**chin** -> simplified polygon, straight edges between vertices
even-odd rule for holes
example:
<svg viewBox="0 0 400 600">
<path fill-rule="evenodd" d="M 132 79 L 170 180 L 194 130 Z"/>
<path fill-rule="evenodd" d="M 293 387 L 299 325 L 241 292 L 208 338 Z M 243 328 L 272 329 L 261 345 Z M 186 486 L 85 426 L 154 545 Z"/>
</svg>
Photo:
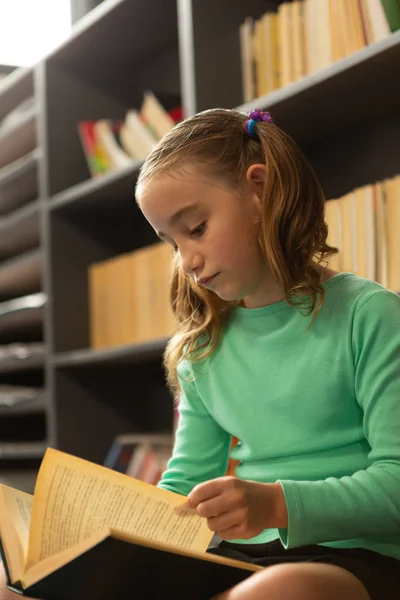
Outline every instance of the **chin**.
<svg viewBox="0 0 400 600">
<path fill-rule="evenodd" d="M 218 292 L 216 291 L 213 292 L 221 299 L 227 302 L 232 302 L 239 301 L 243 300 L 243 294 L 237 293 L 233 291 L 224 291 L 220 290 Z"/>
</svg>

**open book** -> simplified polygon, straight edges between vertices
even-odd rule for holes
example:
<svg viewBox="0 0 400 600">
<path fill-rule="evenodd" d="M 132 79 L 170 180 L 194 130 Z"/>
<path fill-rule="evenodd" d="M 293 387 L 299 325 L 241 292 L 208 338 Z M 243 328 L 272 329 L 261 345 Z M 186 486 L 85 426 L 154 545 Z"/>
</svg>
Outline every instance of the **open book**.
<svg viewBox="0 0 400 600">
<path fill-rule="evenodd" d="M 185 506 L 185 498 L 87 461 L 49 448 L 43 458 L 33 496 L 0 484 L 0 549 L 5 565 L 9 588 L 29 596 L 50 600 L 90 600 L 138 598 L 208 598 L 242 580 L 261 567 L 205 552 L 213 535 L 207 526 L 207 521 Z"/>
</svg>

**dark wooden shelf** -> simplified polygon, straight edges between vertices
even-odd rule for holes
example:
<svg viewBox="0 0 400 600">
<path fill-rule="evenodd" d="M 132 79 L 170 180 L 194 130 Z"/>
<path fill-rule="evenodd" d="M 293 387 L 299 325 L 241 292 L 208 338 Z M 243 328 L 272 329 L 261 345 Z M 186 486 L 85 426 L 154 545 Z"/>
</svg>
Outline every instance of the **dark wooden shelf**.
<svg viewBox="0 0 400 600">
<path fill-rule="evenodd" d="M 41 413 L 46 412 L 47 404 L 46 396 L 44 392 L 36 399 L 22 402 L 7 406 L 7 407 L 0 405 L 0 419 L 4 417 L 11 416 L 26 415 L 34 413 Z"/>
<path fill-rule="evenodd" d="M 40 157 L 40 151 L 36 149 L 10 164 L 3 167 L 0 171 L 0 214 L 4 215 L 13 211 L 33 200 L 38 197 L 38 165 Z"/>
<path fill-rule="evenodd" d="M 17 335 L 29 331 L 39 331 L 43 328 L 44 312 L 44 307 L 46 300 L 46 295 L 40 291 L 38 294 L 34 294 L 5 302 L 0 303 L 0 343 L 5 336 L 9 339 L 12 334 Z"/>
<path fill-rule="evenodd" d="M 35 201 L 23 207 L 0 219 L 0 261 L 6 258 L 33 248 L 39 246 L 40 241 L 39 206 L 39 201 Z"/>
<path fill-rule="evenodd" d="M 241 111 L 248 112 L 256 108 L 270 111 L 277 125 L 287 132 L 305 149 L 324 139 L 328 139 L 340 131 L 356 127 L 371 120 L 376 121 L 397 110 L 400 105 L 400 86 L 396 82 L 396 74 L 399 70 L 400 58 L 400 31 L 396 31 L 383 40 L 370 45 L 341 60 L 286 86 L 238 107 Z"/>
<path fill-rule="evenodd" d="M 71 35 L 67 41 L 50 54 L 49 61 L 61 65 L 67 70 L 71 70 L 84 80 L 102 86 L 105 79 L 113 82 L 114 88 L 113 93 L 117 96 L 127 91 L 126 79 L 129 75 L 130 66 L 142 63 L 173 43 L 177 44 L 177 12 L 176 3 L 165 0 L 135 0 L 128 2 L 121 0 L 104 0 L 74 26 Z M 104 61 L 99 61 L 98 44 L 107 46 L 107 55 L 105 59 L 108 69 L 104 70 Z M 149 36 L 149 31 L 158 33 Z"/>
<path fill-rule="evenodd" d="M 4 365 L 0 360 L 0 374 L 11 373 L 21 373 L 23 372 L 40 370 L 44 368 L 45 358 L 43 354 L 39 356 L 32 356 L 25 359 L 14 359 L 4 362 Z"/>
<path fill-rule="evenodd" d="M 0 460 L 18 460 L 42 458 L 47 448 L 47 442 L 16 442 L 12 443 L 0 441 Z"/>
<path fill-rule="evenodd" d="M 141 363 L 156 359 L 161 359 L 164 350 L 166 345 L 166 339 L 164 338 L 138 344 L 98 350 L 84 349 L 56 354 L 53 359 L 54 365 L 59 368 L 68 368 L 101 367 L 121 365 L 128 365 Z"/>
<path fill-rule="evenodd" d="M 18 122 L 4 128 L 4 130 L 0 130 L 0 168 L 20 158 L 33 151 L 36 147 L 36 107 L 33 107 L 25 113 Z"/>
<path fill-rule="evenodd" d="M 13 298 L 40 291 L 41 287 L 42 267 L 42 252 L 36 249 L 0 263 L 0 298 L 5 300 L 11 298 Z"/>
<path fill-rule="evenodd" d="M 118 171 L 111 172 L 103 176 L 85 181 L 53 196 L 50 206 L 50 210 L 67 214 L 75 213 L 89 209 L 101 210 L 106 208 L 110 211 L 121 208 L 121 204 L 126 205 L 133 202 L 134 184 L 137 174 L 144 161 L 132 161 L 132 165 Z"/>
<path fill-rule="evenodd" d="M 8 113 L 34 93 L 33 88 L 33 68 L 18 68 L 1 81 L 0 86 L 0 120 L 2 120 Z"/>
</svg>

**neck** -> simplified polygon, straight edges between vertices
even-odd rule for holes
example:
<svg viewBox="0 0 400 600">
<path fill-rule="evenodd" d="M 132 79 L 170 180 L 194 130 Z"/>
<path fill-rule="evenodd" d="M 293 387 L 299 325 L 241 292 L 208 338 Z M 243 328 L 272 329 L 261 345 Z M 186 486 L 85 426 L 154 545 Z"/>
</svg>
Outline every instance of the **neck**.
<svg viewBox="0 0 400 600">
<path fill-rule="evenodd" d="M 240 301 L 239 305 L 249 309 L 259 308 L 270 305 L 283 300 L 284 296 L 283 292 L 279 285 L 274 281 L 269 270 L 268 270 L 258 288 L 254 294 L 245 297 Z M 314 266 L 321 278 L 321 284 L 337 274 L 338 272 L 315 263 Z"/>
</svg>

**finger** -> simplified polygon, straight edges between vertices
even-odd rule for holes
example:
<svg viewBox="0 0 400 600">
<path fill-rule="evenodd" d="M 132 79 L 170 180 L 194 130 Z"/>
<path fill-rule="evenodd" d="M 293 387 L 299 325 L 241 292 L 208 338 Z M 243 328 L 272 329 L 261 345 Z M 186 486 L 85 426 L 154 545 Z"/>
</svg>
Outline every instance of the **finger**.
<svg viewBox="0 0 400 600">
<path fill-rule="evenodd" d="M 237 513 L 228 512 L 223 514 L 213 517 L 207 519 L 208 526 L 211 530 L 216 532 L 228 530 L 231 528 L 236 528 L 241 526 L 242 522 L 241 515 Z"/>
<path fill-rule="evenodd" d="M 206 518 L 215 517 L 229 511 L 230 507 L 229 497 L 223 494 L 222 494 L 212 498 L 199 503 L 196 507 L 196 511 L 198 515 Z"/>
<path fill-rule="evenodd" d="M 233 526 L 226 529 L 217 530 L 216 533 L 224 540 L 232 540 L 239 539 L 243 538 L 242 531 L 242 527 L 239 525 L 235 525 L 237 526 Z"/>
<path fill-rule="evenodd" d="M 194 487 L 186 499 L 191 507 L 197 507 L 198 504 L 219 495 L 226 488 L 227 482 L 231 477 L 224 477 L 220 478 L 217 478 L 200 484 Z"/>
</svg>

